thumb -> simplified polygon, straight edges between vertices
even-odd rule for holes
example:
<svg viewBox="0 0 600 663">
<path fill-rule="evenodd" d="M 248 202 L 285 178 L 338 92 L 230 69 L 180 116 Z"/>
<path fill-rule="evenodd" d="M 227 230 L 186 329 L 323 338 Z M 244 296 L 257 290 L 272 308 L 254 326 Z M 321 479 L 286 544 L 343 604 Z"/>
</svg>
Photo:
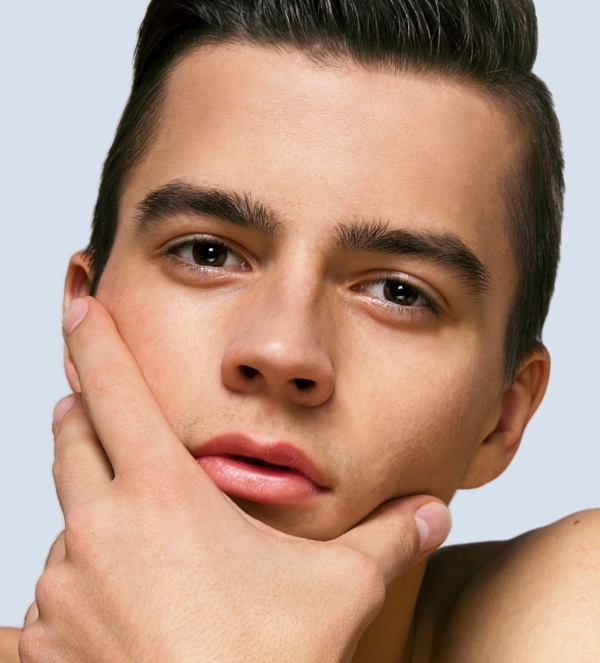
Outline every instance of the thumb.
<svg viewBox="0 0 600 663">
<path fill-rule="evenodd" d="M 442 544 L 450 533 L 452 522 L 450 512 L 444 503 L 429 496 L 418 496 L 391 501 L 381 506 L 358 525 L 337 539 L 338 543 L 354 548 L 364 553 L 376 563 L 386 583 L 404 573 L 429 553 Z"/>
</svg>

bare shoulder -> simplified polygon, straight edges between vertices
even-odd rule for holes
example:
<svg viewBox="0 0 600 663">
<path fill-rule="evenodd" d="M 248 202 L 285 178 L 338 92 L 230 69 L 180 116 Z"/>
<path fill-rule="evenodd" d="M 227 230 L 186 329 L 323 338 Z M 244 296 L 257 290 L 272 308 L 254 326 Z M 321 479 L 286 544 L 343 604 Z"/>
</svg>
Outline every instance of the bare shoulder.
<svg viewBox="0 0 600 663">
<path fill-rule="evenodd" d="M 9 628 L 0 628 L 0 663 L 19 663 L 18 646 L 18 641 L 21 633 L 21 629 Z"/>
<path fill-rule="evenodd" d="M 437 663 L 513 663 L 559 663 L 591 663 L 600 659 L 600 509 L 581 512 L 507 542 L 451 548 L 437 560 L 437 572 L 452 576 L 452 566 L 461 581 L 443 613 L 444 618 L 432 659 Z"/>
</svg>

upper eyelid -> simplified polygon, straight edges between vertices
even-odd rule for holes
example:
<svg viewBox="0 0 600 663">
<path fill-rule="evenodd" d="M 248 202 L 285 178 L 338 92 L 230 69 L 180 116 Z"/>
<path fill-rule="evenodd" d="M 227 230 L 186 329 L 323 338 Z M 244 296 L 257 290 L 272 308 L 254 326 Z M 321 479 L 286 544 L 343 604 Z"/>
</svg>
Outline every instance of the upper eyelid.
<svg viewBox="0 0 600 663">
<path fill-rule="evenodd" d="M 421 280 L 404 273 L 381 274 L 370 279 L 361 281 L 361 285 L 383 283 L 386 281 L 395 281 L 407 284 L 416 289 L 432 309 L 437 316 L 442 312 L 442 307 L 438 302 L 436 297 L 428 293 L 426 288 L 415 282 Z M 210 233 L 196 233 L 191 235 L 176 238 L 167 242 L 165 248 L 160 252 L 163 254 L 171 253 L 175 249 L 192 245 L 197 242 L 204 240 L 208 240 L 225 247 L 234 254 L 241 260 L 246 260 L 241 254 L 247 252 L 238 250 L 233 246 L 234 242 Z M 440 295 L 439 299 L 445 302 L 444 298 Z M 401 307 L 401 305 L 397 305 L 392 302 L 388 302 L 393 305 Z"/>
<path fill-rule="evenodd" d="M 222 238 L 218 236 L 207 233 L 197 233 L 192 235 L 180 237 L 169 241 L 160 251 L 160 255 L 165 255 L 172 254 L 175 249 L 186 247 L 190 246 L 201 241 L 208 241 L 223 246 L 240 259 L 240 260 L 252 262 L 248 257 L 248 253 L 241 248 L 237 248 L 234 242 Z"/>
<path fill-rule="evenodd" d="M 401 276 L 397 274 L 395 275 L 388 275 L 362 282 L 362 285 L 384 284 L 387 281 L 394 281 L 407 284 L 414 288 L 425 301 L 435 314 L 439 316 L 443 310 L 441 305 L 438 303 L 437 298 L 428 293 L 425 289 L 415 282 L 409 275 L 405 274 Z M 400 304 L 398 304 L 385 300 L 381 300 L 392 305 L 401 308 L 419 308 L 417 307 L 404 307 Z"/>
<path fill-rule="evenodd" d="M 226 247 L 236 253 L 236 249 L 232 247 L 232 243 L 215 235 L 209 234 L 195 234 L 193 235 L 176 238 L 167 242 L 163 250 L 167 251 L 184 246 L 192 245 L 201 241 L 209 241 Z"/>
<path fill-rule="evenodd" d="M 190 247 L 197 243 L 203 241 L 224 247 L 242 265 L 252 267 L 253 263 L 252 259 L 248 258 L 247 252 L 238 250 L 232 246 L 233 242 L 211 234 L 205 233 L 194 233 L 196 234 L 176 238 L 167 242 L 160 250 L 158 254 L 161 258 L 176 258 L 190 268 L 202 270 L 221 270 L 225 269 L 229 271 L 232 267 L 204 265 L 198 265 L 186 259 L 176 255 L 177 250 Z"/>
<path fill-rule="evenodd" d="M 418 278 L 407 273 L 399 272 L 391 272 L 386 273 L 379 273 L 372 276 L 372 278 L 362 280 L 362 284 L 370 284 L 383 283 L 387 281 L 393 281 L 407 284 L 414 288 L 425 297 L 433 300 L 444 299 L 441 295 L 436 295 L 429 292 L 434 289 L 433 288 Z"/>
</svg>

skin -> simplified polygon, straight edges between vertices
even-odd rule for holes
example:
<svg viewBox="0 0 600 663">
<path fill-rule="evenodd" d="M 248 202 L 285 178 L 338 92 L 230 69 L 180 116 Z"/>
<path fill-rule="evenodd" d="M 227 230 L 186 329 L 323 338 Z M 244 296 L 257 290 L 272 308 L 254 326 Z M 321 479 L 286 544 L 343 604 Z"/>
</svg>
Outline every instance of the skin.
<svg viewBox="0 0 600 663">
<path fill-rule="evenodd" d="M 36 587 L 36 606 L 28 616 L 18 649 L 23 663 L 80 663 L 83 659 L 104 663 L 163 661 L 218 663 L 349 663 L 360 635 L 377 613 L 385 597 L 385 585 L 441 543 L 449 530 L 448 509 L 425 495 L 388 503 L 358 526 L 332 542 L 312 541 L 284 534 L 248 516 L 219 489 L 175 436 L 106 309 L 94 298 L 75 301 L 66 314 L 65 335 L 83 391 L 60 402 L 54 414 L 55 458 L 53 469 L 58 498 L 65 517 L 65 531 L 54 547 L 49 562 Z M 427 536 L 421 536 L 416 518 L 423 518 L 430 524 Z M 74 332 L 73 313 L 81 320 Z"/>
<path fill-rule="evenodd" d="M 388 500 L 425 493 L 448 503 L 457 489 L 476 487 L 497 478 L 513 459 L 527 423 L 543 397 L 549 374 L 549 355 L 542 346 L 523 362 L 514 384 L 507 384 L 503 368 L 503 340 L 508 313 L 516 295 L 516 270 L 509 240 L 503 196 L 507 174 L 524 147 L 519 133 L 496 104 L 479 91 L 448 79 L 362 69 L 352 64 L 317 65 L 298 53 L 241 45 L 204 48 L 185 57 L 172 74 L 156 140 L 125 186 L 116 241 L 96 296 L 114 320 L 173 432 L 193 454 L 215 435 L 244 431 L 268 440 L 287 439 L 301 447 L 316 464 L 328 490 L 306 505 L 268 505 L 234 499 L 247 514 L 286 534 L 319 540 L 338 538 Z M 485 573 L 506 550 L 481 548 L 451 560 L 458 582 L 443 595 L 450 605 L 472 580 L 471 590 L 442 638 L 434 629 L 451 611 L 429 588 L 424 561 L 390 584 L 382 610 L 362 638 L 353 662 L 406 660 L 437 661 L 433 641 L 458 643 L 444 648 L 444 662 L 458 660 L 450 651 L 464 652 L 464 625 L 488 603 L 493 583 Z M 477 256 L 490 275 L 488 291 L 476 296 L 455 272 L 438 264 L 413 257 L 341 251 L 335 240 L 338 225 L 385 220 L 390 229 L 453 234 Z M 141 234 L 134 232 L 139 203 L 152 192 L 174 181 L 248 194 L 274 209 L 281 222 L 273 237 L 208 216 L 177 215 Z M 168 243 L 198 233 L 226 240 L 247 267 L 233 259 L 228 267 L 203 271 L 190 266 L 186 252 L 164 255 Z M 439 317 L 427 306 L 388 306 L 373 281 L 403 274 L 439 303 Z M 89 265 L 81 253 L 70 262 L 65 304 L 89 292 Z M 535 559 L 543 534 L 515 545 L 515 559 Z M 528 571 L 506 571 L 507 586 L 518 586 Z M 68 356 L 67 373 L 74 391 L 81 390 L 77 372 Z M 460 662 L 478 659 L 486 645 L 478 645 Z M 427 576 L 446 565 L 442 550 Z M 309 390 L 297 389 L 295 379 L 312 380 Z M 590 515 L 588 533 L 597 531 L 597 516 Z M 244 378 L 242 365 L 256 370 L 253 379 Z"/>
<path fill-rule="evenodd" d="M 296 55 L 249 47 L 219 47 L 188 56 L 173 73 L 157 140 L 125 189 L 117 239 L 96 295 L 112 315 L 174 431 L 190 451 L 223 432 L 244 431 L 269 439 L 288 439 L 300 445 L 319 467 L 330 490 L 309 508 L 242 504 L 245 511 L 284 532 L 313 539 L 329 539 L 342 534 L 389 498 L 428 493 L 448 502 L 458 487 L 484 483 L 503 471 L 516 449 L 524 425 L 544 393 L 549 359 L 543 350 L 532 357 L 512 390 L 505 385 L 502 347 L 507 314 L 513 298 L 515 272 L 505 227 L 501 182 L 520 145 L 499 109 L 478 94 L 443 80 L 423 81 L 413 76 L 320 67 Z M 340 252 L 333 237 L 338 224 L 386 219 L 391 228 L 455 233 L 479 258 L 492 274 L 490 291 L 474 298 L 460 278 L 441 267 L 409 258 Z M 139 236 L 132 232 L 138 204 L 150 193 L 175 180 L 247 193 L 275 209 L 283 220 L 280 235 L 271 239 L 213 218 L 179 216 Z M 168 241 L 206 232 L 229 241 L 252 267 L 247 271 L 231 268 L 201 272 L 175 256 L 160 256 Z M 406 273 L 444 305 L 439 320 L 425 306 L 390 310 L 382 299 L 356 289 L 383 275 Z M 302 392 L 289 383 L 296 377 L 315 381 L 314 389 Z M 523 391 L 521 402 L 503 412 L 503 397 Z M 261 374 L 251 381 L 240 378 L 239 366 L 253 366 Z M 68 289 L 85 291 L 87 279 L 72 275 Z M 86 268 L 81 258 L 75 258 L 72 273 Z"/>
</svg>

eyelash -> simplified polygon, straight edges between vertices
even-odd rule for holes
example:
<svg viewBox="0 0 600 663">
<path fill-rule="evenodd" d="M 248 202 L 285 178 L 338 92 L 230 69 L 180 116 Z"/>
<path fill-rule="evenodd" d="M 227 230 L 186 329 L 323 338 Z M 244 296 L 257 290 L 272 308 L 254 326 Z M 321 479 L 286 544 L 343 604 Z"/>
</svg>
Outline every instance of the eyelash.
<svg viewBox="0 0 600 663">
<path fill-rule="evenodd" d="M 208 271 L 212 272 L 216 270 L 227 269 L 223 267 L 204 265 L 197 265 L 181 258 L 175 255 L 176 251 L 191 247 L 199 243 L 209 243 L 223 247 L 240 261 L 241 265 L 249 264 L 226 242 L 217 237 L 210 235 L 197 235 L 181 240 L 177 240 L 173 243 L 167 246 L 161 253 L 162 257 L 169 258 L 176 262 L 177 266 L 181 268 L 204 272 Z"/>
<path fill-rule="evenodd" d="M 391 282 L 405 285 L 415 290 L 419 297 L 422 297 L 427 307 L 406 306 L 373 296 L 379 304 L 387 308 L 395 314 L 406 315 L 434 314 L 437 319 L 441 314 L 441 308 L 437 302 L 427 293 L 421 288 L 414 284 L 410 279 L 395 277 L 386 277 L 373 280 L 362 284 L 359 287 L 371 286 Z"/>
<path fill-rule="evenodd" d="M 428 307 L 406 306 L 373 296 L 378 303 L 397 315 L 416 315 L 433 313 L 436 318 L 440 317 L 441 309 L 437 302 L 421 288 L 414 284 L 409 278 L 389 277 L 384 277 L 361 283 L 359 289 L 367 286 L 382 285 L 389 282 L 403 284 L 415 290 L 424 301 Z M 224 269 L 224 267 L 216 267 L 205 265 L 196 265 L 175 255 L 175 252 L 203 242 L 217 245 L 223 247 L 240 261 L 241 265 L 247 265 L 246 261 L 225 241 L 212 235 L 197 235 L 181 240 L 177 240 L 162 251 L 161 255 L 169 258 L 176 262 L 178 268 L 190 269 L 194 271 L 209 272 Z"/>
</svg>

